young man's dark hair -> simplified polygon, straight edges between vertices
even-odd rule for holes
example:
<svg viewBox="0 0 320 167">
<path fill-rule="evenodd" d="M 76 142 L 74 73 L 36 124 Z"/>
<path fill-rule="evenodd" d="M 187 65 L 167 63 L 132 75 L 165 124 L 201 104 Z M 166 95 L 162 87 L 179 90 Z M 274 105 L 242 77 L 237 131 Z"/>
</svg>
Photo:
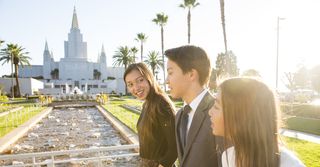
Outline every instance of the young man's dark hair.
<svg viewBox="0 0 320 167">
<path fill-rule="evenodd" d="M 201 85 L 205 85 L 208 81 L 210 76 L 211 68 L 210 60 L 205 51 L 201 48 L 196 46 L 190 45 L 185 45 L 187 46 L 183 46 L 176 48 L 166 50 L 164 54 L 165 54 L 167 58 L 173 61 L 181 68 L 184 73 L 188 72 L 192 69 L 195 69 L 199 74 L 199 81 Z"/>
</svg>

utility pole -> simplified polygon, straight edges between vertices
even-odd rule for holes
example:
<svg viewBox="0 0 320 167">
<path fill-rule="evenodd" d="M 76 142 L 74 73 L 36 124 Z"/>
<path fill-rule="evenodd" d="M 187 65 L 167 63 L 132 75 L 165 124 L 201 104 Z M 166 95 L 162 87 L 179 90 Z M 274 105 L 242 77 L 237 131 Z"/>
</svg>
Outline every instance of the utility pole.
<svg viewBox="0 0 320 167">
<path fill-rule="evenodd" d="M 279 24 L 280 20 L 284 20 L 286 18 L 283 18 L 277 17 L 277 48 L 276 63 L 276 89 L 278 89 L 278 76 L 279 62 Z"/>
</svg>

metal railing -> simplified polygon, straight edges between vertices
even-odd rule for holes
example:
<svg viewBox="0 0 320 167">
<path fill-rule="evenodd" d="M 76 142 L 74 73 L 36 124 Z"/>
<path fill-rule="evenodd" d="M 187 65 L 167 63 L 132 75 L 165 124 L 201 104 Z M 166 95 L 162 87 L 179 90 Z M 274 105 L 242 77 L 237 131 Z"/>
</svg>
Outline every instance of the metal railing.
<svg viewBox="0 0 320 167">
<path fill-rule="evenodd" d="M 107 147 L 91 148 L 84 149 L 70 150 L 56 151 L 48 152 L 26 153 L 22 154 L 4 155 L 0 155 L 0 162 L 6 160 L 12 160 L 10 161 L 19 160 L 32 160 L 32 163 L 20 164 L 14 164 L 7 166 L 2 166 L 5 167 L 12 167 L 10 166 L 18 167 L 22 167 L 33 166 L 33 167 L 41 165 L 45 165 L 53 167 L 56 165 L 54 164 L 60 164 L 72 162 L 87 161 L 93 161 L 98 162 L 98 167 L 103 166 L 102 161 L 110 158 L 114 158 L 129 157 L 137 156 L 140 154 L 138 153 L 129 153 L 114 155 L 103 155 L 102 152 L 108 151 L 123 150 L 138 149 L 140 145 L 134 144 L 129 144 L 131 145 L 111 146 Z M 96 153 L 94 157 L 75 158 L 63 159 L 55 159 L 56 156 L 70 155 L 77 154 L 75 155 L 84 154 L 86 153 Z M 50 160 L 47 159 L 44 161 L 37 162 L 36 159 L 42 158 L 44 157 L 50 157 Z"/>
</svg>

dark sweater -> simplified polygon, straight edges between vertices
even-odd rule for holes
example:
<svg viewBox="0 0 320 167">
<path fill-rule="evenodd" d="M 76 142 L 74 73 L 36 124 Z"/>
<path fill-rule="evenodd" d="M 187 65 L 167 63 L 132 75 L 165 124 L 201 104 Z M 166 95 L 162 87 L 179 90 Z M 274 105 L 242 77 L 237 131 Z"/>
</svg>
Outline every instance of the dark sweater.
<svg viewBox="0 0 320 167">
<path fill-rule="evenodd" d="M 177 158 L 177 150 L 175 136 L 175 116 L 170 107 L 168 103 L 163 100 L 159 100 L 159 104 L 161 102 L 160 111 L 157 111 L 155 120 L 151 127 L 150 134 L 151 132 L 151 137 L 147 138 L 148 137 L 142 137 L 139 129 L 144 123 L 140 120 L 145 116 L 147 111 L 143 108 L 137 125 L 140 147 L 140 156 L 143 158 L 156 161 L 165 167 L 171 167 Z M 150 120 L 149 118 L 144 120 Z"/>
</svg>

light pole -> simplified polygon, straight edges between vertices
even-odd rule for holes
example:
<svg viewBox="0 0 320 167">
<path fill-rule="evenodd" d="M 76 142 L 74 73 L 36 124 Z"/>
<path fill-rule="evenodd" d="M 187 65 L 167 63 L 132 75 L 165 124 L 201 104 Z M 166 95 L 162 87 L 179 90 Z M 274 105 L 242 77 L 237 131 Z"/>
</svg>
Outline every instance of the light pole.
<svg viewBox="0 0 320 167">
<path fill-rule="evenodd" d="M 278 89 L 278 75 L 279 61 L 279 24 L 280 20 L 284 20 L 286 18 L 283 18 L 277 17 L 277 49 L 276 64 L 276 89 Z"/>
</svg>

